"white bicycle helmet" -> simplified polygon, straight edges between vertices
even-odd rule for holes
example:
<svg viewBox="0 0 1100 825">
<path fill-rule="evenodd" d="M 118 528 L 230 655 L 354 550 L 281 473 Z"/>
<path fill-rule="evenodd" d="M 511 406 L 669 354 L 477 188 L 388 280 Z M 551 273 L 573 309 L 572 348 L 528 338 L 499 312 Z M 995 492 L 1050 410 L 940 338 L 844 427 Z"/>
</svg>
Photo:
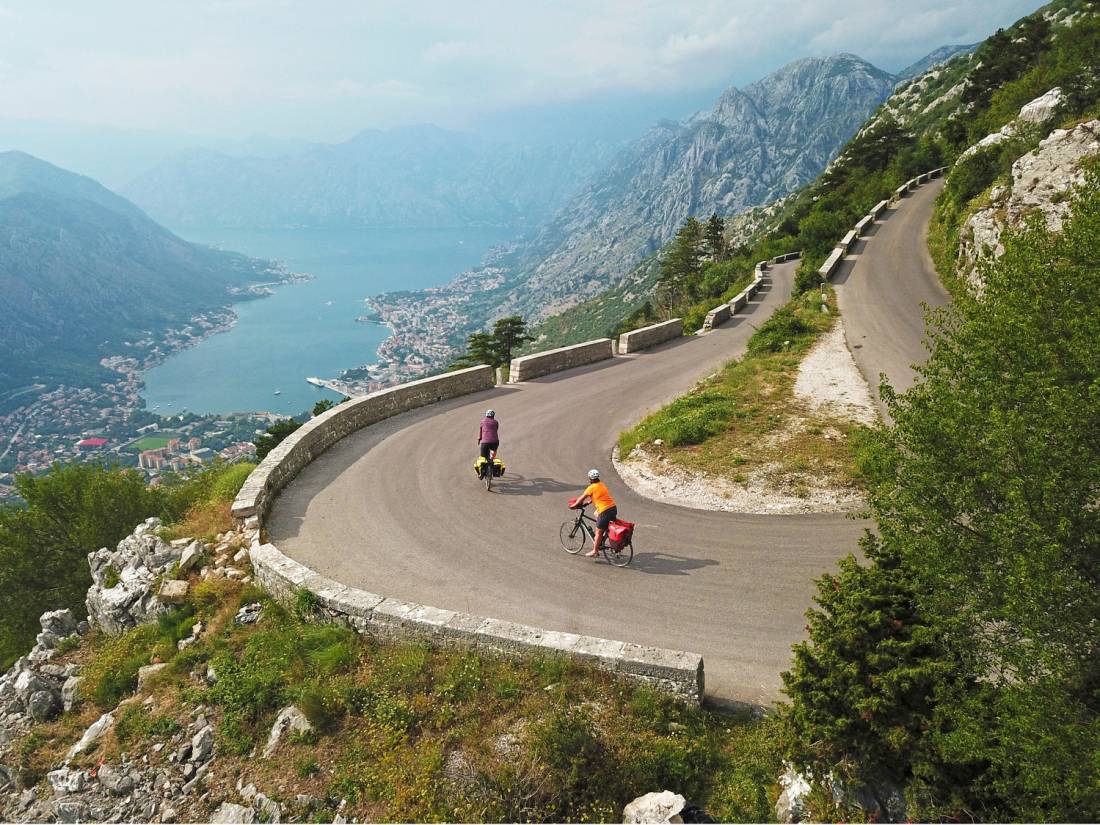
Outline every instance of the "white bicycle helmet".
<svg viewBox="0 0 1100 825">
<path fill-rule="evenodd" d="M 600 477 L 600 473 L 597 469 L 593 468 L 588 471 L 588 478 L 592 481 L 598 481 Z"/>
<path fill-rule="evenodd" d="M 495 418 L 495 410 L 491 409 L 488 409 L 484 415 L 488 418 Z"/>
</svg>

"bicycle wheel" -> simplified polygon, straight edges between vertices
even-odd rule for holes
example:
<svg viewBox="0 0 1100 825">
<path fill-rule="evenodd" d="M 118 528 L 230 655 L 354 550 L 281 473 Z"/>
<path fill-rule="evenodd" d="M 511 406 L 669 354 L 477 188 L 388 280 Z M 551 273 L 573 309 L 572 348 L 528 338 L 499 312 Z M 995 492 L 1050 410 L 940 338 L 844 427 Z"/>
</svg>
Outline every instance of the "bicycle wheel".
<svg viewBox="0 0 1100 825">
<path fill-rule="evenodd" d="M 563 548 L 569 553 L 575 555 L 587 545 L 587 534 L 578 521 L 574 520 L 567 520 L 562 523 L 559 532 L 559 538 Z"/>
<path fill-rule="evenodd" d="M 492 466 L 491 464 L 486 467 L 484 480 L 485 484 L 485 488 L 487 492 L 491 491 L 492 485 L 493 475 Z"/>
<path fill-rule="evenodd" d="M 632 542 L 629 542 L 623 547 L 617 550 L 611 549 L 605 545 L 604 550 L 605 558 L 613 565 L 617 567 L 625 567 L 631 563 L 633 556 L 633 551 Z"/>
</svg>

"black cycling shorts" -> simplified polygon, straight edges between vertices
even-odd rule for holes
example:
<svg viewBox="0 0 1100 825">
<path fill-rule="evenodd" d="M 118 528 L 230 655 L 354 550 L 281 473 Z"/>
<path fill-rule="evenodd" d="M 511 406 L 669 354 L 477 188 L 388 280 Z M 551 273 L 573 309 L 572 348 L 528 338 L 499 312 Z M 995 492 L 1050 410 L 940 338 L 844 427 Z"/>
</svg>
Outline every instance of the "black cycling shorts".
<svg viewBox="0 0 1100 825">
<path fill-rule="evenodd" d="M 613 506 L 597 514 L 597 529 L 606 530 L 612 521 L 617 518 L 617 506 Z"/>
<path fill-rule="evenodd" d="M 499 445 L 499 441 L 497 442 L 480 442 L 480 455 L 486 459 L 487 461 L 490 460 L 490 451 L 494 452 L 498 450 Z"/>
</svg>

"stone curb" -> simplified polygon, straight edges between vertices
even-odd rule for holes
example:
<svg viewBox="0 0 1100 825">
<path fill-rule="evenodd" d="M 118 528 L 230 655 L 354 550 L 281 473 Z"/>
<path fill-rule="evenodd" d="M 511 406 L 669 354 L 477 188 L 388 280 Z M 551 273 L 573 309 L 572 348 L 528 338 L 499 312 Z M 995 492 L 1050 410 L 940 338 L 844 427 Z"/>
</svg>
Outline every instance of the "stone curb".
<svg viewBox="0 0 1100 825">
<path fill-rule="evenodd" d="M 704 659 L 698 654 L 538 628 L 394 599 L 349 587 L 322 576 L 284 555 L 275 545 L 255 543 L 250 551 L 256 582 L 283 604 L 292 604 L 301 590 L 307 590 L 315 596 L 319 612 L 326 620 L 345 624 L 358 632 L 391 641 L 422 637 L 440 645 L 479 649 L 516 657 L 545 653 L 575 657 L 638 684 L 646 684 L 693 703 L 701 703 L 704 691 Z"/>
</svg>

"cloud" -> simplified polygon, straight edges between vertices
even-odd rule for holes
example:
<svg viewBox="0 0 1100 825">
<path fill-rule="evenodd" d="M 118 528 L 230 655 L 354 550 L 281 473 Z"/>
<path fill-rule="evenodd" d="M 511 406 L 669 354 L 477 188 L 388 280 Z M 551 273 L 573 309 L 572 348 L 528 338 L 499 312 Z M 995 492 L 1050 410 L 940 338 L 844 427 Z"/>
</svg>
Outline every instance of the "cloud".
<svg viewBox="0 0 1100 825">
<path fill-rule="evenodd" d="M 423 58 L 426 62 L 434 64 L 443 64 L 455 62 L 462 62 L 482 57 L 485 53 L 484 48 L 479 44 L 469 40 L 449 40 L 432 43 L 423 53 Z"/>
</svg>

